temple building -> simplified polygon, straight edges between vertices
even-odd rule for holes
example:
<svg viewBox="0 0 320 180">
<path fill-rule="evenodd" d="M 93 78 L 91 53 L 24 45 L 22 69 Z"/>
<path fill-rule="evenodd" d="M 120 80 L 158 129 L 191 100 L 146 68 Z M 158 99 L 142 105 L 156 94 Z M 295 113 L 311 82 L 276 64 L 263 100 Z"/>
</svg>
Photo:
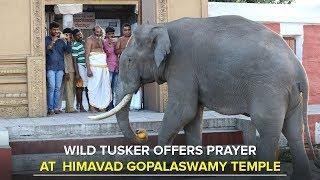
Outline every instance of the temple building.
<svg viewBox="0 0 320 180">
<path fill-rule="evenodd" d="M 7 27 L 1 29 L 0 37 L 2 41 L 0 48 L 0 117 L 36 117 L 47 116 L 45 64 L 45 54 L 44 39 L 47 33 L 48 23 L 54 20 L 60 22 L 63 27 L 68 27 L 75 26 L 83 30 L 86 37 L 90 31 L 90 27 L 95 24 L 99 24 L 103 27 L 111 25 L 116 28 L 116 36 L 120 36 L 120 28 L 123 23 L 129 23 L 134 26 L 143 23 L 163 23 L 187 16 L 190 17 L 207 17 L 208 8 L 208 2 L 204 0 L 188 0 L 188 3 L 182 0 L 21 0 L 17 1 L 0 1 L 0 11 L 2 15 L 0 19 L 2 27 Z M 166 85 L 159 85 L 153 83 L 142 88 L 138 97 L 138 108 L 142 107 L 146 109 L 163 112 L 167 99 L 167 90 Z"/>
</svg>

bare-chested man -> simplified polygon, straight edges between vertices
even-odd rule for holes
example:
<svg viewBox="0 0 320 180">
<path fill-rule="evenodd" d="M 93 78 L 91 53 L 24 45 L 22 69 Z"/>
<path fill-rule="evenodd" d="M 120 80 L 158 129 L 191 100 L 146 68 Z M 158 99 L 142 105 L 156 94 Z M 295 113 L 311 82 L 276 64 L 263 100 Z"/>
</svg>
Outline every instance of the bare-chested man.
<svg viewBox="0 0 320 180">
<path fill-rule="evenodd" d="M 87 74 L 89 78 L 88 81 L 88 90 L 90 109 L 91 112 L 97 112 L 97 109 L 104 109 L 108 106 L 112 99 L 111 86 L 110 87 L 108 68 L 107 66 L 106 55 L 103 49 L 103 34 L 102 29 L 99 25 L 93 28 L 93 35 L 89 36 L 86 41 L 86 47 L 85 49 L 87 70 Z"/>
</svg>

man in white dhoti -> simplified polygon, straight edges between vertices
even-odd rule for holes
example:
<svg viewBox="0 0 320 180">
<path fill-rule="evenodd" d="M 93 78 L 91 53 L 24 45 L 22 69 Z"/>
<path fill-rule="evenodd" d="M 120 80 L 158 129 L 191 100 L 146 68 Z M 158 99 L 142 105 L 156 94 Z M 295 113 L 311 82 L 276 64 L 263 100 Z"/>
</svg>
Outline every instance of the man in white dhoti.
<svg viewBox="0 0 320 180">
<path fill-rule="evenodd" d="M 87 38 L 86 45 L 86 60 L 88 80 L 88 92 L 90 108 L 88 109 L 92 112 L 97 112 L 97 109 L 104 109 L 108 106 L 112 99 L 112 93 L 109 78 L 108 65 L 107 67 L 106 55 L 103 49 L 102 38 L 102 31 L 101 27 L 97 26 L 93 29 L 94 34 Z"/>
</svg>

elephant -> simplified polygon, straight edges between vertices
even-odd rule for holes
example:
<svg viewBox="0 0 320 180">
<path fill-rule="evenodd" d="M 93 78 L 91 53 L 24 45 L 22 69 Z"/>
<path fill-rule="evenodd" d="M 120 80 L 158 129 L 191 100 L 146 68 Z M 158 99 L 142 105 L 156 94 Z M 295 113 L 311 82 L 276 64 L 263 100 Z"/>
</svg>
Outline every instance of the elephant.
<svg viewBox="0 0 320 180">
<path fill-rule="evenodd" d="M 168 86 L 168 103 L 158 135 L 158 145 L 170 145 L 180 130 L 184 130 L 187 145 L 201 145 L 202 137 L 202 121 L 204 106 L 221 114 L 230 115 L 244 114 L 250 116 L 252 122 L 260 135 L 257 154 L 258 160 L 275 161 L 279 138 L 282 132 L 287 139 L 293 158 L 293 174 L 290 179 L 311 179 L 310 166 L 304 146 L 303 132 L 305 131 L 315 165 L 320 168 L 319 160 L 315 156 L 310 138 L 307 115 L 308 93 L 308 81 L 306 73 L 301 63 L 283 39 L 276 33 L 261 24 L 239 16 L 228 15 L 205 18 L 183 18 L 163 24 L 149 25 L 139 25 L 133 33 L 131 41 L 120 57 L 119 64 L 119 89 L 117 93 L 118 105 L 110 111 L 90 118 L 98 120 L 116 114 L 117 122 L 125 137 L 138 142 L 144 142 L 132 129 L 129 122 L 129 106 L 132 95 L 144 84 L 155 82 L 161 84 L 166 82 Z"/>
</svg>

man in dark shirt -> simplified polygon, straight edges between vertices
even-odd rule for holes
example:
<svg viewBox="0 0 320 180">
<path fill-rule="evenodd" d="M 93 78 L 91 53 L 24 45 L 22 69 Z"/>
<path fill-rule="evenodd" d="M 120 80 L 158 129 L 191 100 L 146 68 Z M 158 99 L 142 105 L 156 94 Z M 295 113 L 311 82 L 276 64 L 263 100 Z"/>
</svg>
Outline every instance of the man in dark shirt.
<svg viewBox="0 0 320 180">
<path fill-rule="evenodd" d="M 56 114 L 60 113 L 59 107 L 60 91 L 63 78 L 64 74 L 64 53 L 71 53 L 71 41 L 69 36 L 64 37 L 66 41 L 59 37 L 60 27 L 59 23 L 53 22 L 49 26 L 50 36 L 45 37 L 46 57 L 46 63 L 47 85 L 47 93 L 48 111 L 48 115 Z"/>
</svg>

